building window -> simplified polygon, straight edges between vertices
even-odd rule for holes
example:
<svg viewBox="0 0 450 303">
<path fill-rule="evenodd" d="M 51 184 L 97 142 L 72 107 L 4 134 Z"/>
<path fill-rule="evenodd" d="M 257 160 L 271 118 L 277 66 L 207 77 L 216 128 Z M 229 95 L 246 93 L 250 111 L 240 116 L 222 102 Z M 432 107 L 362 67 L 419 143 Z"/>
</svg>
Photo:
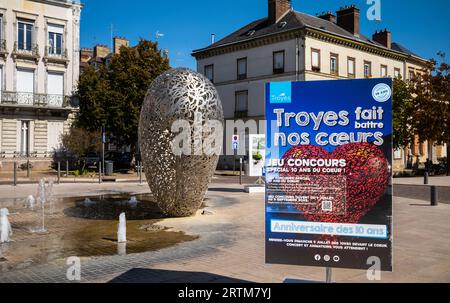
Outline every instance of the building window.
<svg viewBox="0 0 450 303">
<path fill-rule="evenodd" d="M 371 78 L 372 76 L 371 66 L 371 62 L 365 61 L 364 64 L 364 77 L 367 78 Z"/>
<path fill-rule="evenodd" d="M 237 91 L 235 95 L 235 118 L 240 118 L 247 117 L 248 113 L 248 91 Z"/>
<path fill-rule="evenodd" d="M 49 25 L 48 28 L 48 54 L 53 55 L 60 55 L 64 52 L 62 50 L 63 48 L 63 38 L 64 28 L 63 26 L 55 25 Z"/>
<path fill-rule="evenodd" d="M 34 105 L 34 80 L 35 82 L 34 74 L 35 70 L 21 69 L 17 69 L 16 74 L 16 82 L 17 100 L 18 104 L 25 105 Z"/>
<path fill-rule="evenodd" d="M 21 121 L 21 129 L 20 148 L 20 154 L 23 156 L 29 156 L 29 140 L 30 126 L 30 122 L 28 121 Z"/>
<path fill-rule="evenodd" d="M 395 149 L 394 152 L 394 158 L 395 160 L 399 160 L 402 159 L 402 150 L 400 149 Z"/>
<path fill-rule="evenodd" d="M 409 80 L 410 80 L 414 79 L 415 75 L 415 73 L 414 69 L 409 69 Z"/>
<path fill-rule="evenodd" d="M 394 71 L 394 77 L 397 78 L 401 78 L 401 72 L 399 68 L 395 68 Z"/>
<path fill-rule="evenodd" d="M 355 78 L 355 73 L 356 67 L 355 69 L 356 63 L 355 58 L 349 57 L 348 58 L 348 78 Z"/>
<path fill-rule="evenodd" d="M 208 65 L 204 67 L 204 73 L 205 77 L 209 79 L 210 81 L 214 83 L 214 65 L 212 64 L 210 65 Z"/>
<path fill-rule="evenodd" d="M 320 72 L 321 66 L 320 68 L 321 63 L 320 58 L 320 50 L 316 49 L 311 49 L 311 61 L 312 71 L 316 72 Z"/>
<path fill-rule="evenodd" d="M 239 80 L 246 79 L 247 77 L 247 58 L 242 58 L 237 60 L 237 79 Z"/>
<path fill-rule="evenodd" d="M 284 73 L 285 69 L 285 51 L 278 51 L 273 53 L 273 73 L 275 74 Z"/>
<path fill-rule="evenodd" d="M 387 70 L 388 70 L 387 66 L 383 65 L 381 65 L 380 73 L 381 77 L 387 77 L 388 73 Z"/>
<path fill-rule="evenodd" d="M 18 38 L 17 36 L 18 49 L 21 50 L 31 51 L 32 49 L 32 35 L 33 25 L 34 24 L 20 21 L 18 23 Z"/>
<path fill-rule="evenodd" d="M 338 55 L 336 54 L 331 54 L 330 59 L 330 73 L 334 75 L 338 75 L 339 73 L 339 64 Z"/>
<path fill-rule="evenodd" d="M 0 15 L 0 50 L 2 50 L 3 44 L 2 46 L 3 42 L 3 17 L 4 16 Z"/>
<path fill-rule="evenodd" d="M 63 106 L 64 94 L 64 73 L 52 72 L 49 71 L 47 75 L 47 98 L 48 106 L 55 107 L 61 107 Z"/>
</svg>

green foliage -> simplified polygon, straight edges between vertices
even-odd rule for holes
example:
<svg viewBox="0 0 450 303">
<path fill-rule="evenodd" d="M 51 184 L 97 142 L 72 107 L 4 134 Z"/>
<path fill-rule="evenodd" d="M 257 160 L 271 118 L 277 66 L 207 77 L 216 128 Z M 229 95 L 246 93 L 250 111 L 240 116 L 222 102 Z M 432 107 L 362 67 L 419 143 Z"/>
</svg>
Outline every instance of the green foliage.
<svg viewBox="0 0 450 303">
<path fill-rule="evenodd" d="M 443 61 L 439 66 L 433 60 L 426 69 L 407 82 L 398 79 L 394 79 L 393 96 L 393 111 L 394 145 L 396 148 L 401 147 L 405 147 L 413 142 L 415 135 L 418 135 L 420 142 L 431 141 L 439 144 L 446 143 L 450 143 L 450 94 L 449 87 L 450 79 L 449 72 L 450 68 L 444 61 L 444 56 Z"/>
<path fill-rule="evenodd" d="M 411 130 L 412 117 L 412 113 L 413 107 L 412 100 L 407 83 L 399 78 L 393 79 L 393 130 L 394 128 L 393 138 L 394 148 L 404 147 L 408 145 L 413 142 L 414 138 L 414 134 Z"/>
<path fill-rule="evenodd" d="M 450 142 L 450 95 L 449 86 L 450 80 L 449 73 L 449 66 L 444 62 L 440 65 L 436 67 L 436 62 L 432 61 L 429 68 L 432 72 L 417 75 L 409 84 L 410 92 L 413 98 L 413 106 L 412 117 L 413 115 L 412 128 L 415 133 L 419 135 L 419 140 L 422 142 L 429 140 L 440 144 Z"/>
<path fill-rule="evenodd" d="M 141 40 L 136 47 L 122 47 L 119 54 L 113 55 L 109 64 L 100 65 L 99 68 L 89 67 L 81 74 L 78 89 L 78 95 L 80 99 L 80 113 L 78 117 L 77 125 L 88 130 L 99 130 L 104 124 L 107 132 L 117 145 L 130 145 L 133 150 L 138 138 L 138 126 L 141 107 L 146 93 L 153 80 L 163 72 L 170 68 L 168 59 L 162 55 L 156 42 Z"/>
<path fill-rule="evenodd" d="M 83 128 L 73 127 L 69 133 L 62 136 L 62 148 L 65 152 L 70 153 L 78 159 L 84 156 L 89 152 L 100 152 L 102 146 L 101 141 L 101 132 L 97 130 L 98 131 L 89 131 Z"/>
</svg>

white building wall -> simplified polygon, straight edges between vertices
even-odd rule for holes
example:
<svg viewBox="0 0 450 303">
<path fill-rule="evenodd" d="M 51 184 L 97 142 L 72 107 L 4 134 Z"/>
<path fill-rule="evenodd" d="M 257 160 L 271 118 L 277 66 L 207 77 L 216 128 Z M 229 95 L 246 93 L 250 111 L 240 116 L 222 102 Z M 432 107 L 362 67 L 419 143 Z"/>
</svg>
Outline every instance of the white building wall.
<svg viewBox="0 0 450 303">
<path fill-rule="evenodd" d="M 214 63 L 214 83 L 218 91 L 221 98 L 224 110 L 225 119 L 233 119 L 235 110 L 235 93 L 238 91 L 248 90 L 248 117 L 263 117 L 265 109 L 265 84 L 274 81 L 296 81 L 296 72 L 300 72 L 304 56 L 300 56 L 300 61 L 297 68 L 296 47 L 296 39 L 278 43 L 225 54 L 203 59 L 197 61 L 197 71 L 204 74 L 204 67 Z M 279 51 L 285 51 L 285 74 L 273 75 L 273 53 Z M 247 57 L 247 79 L 243 80 L 237 80 L 237 59 Z"/>
<path fill-rule="evenodd" d="M 364 62 L 367 61 L 371 62 L 372 72 L 372 78 L 378 78 L 382 77 L 381 72 L 381 66 L 383 65 L 387 66 L 388 76 L 393 77 L 396 68 L 400 70 L 401 76 L 405 79 L 409 78 L 408 70 L 411 66 L 417 70 L 423 69 L 419 65 L 404 61 L 401 61 L 377 55 L 352 48 L 334 44 L 331 44 L 320 40 L 307 37 L 305 40 L 305 52 L 306 80 L 324 80 L 337 78 L 336 76 L 331 74 L 330 65 L 330 59 L 331 53 L 338 54 L 339 56 L 339 78 L 348 78 L 348 57 L 355 58 L 356 63 L 355 70 L 356 73 L 355 78 L 364 78 Z M 320 73 L 316 72 L 312 72 L 311 51 L 313 49 L 320 49 L 320 55 L 321 69 Z"/>
<path fill-rule="evenodd" d="M 47 94 L 52 91 L 48 86 L 48 72 L 55 72 L 63 74 L 63 94 L 70 97 L 76 89 L 79 76 L 80 30 L 80 21 L 81 5 L 71 0 L 64 1 L 60 0 L 0 0 L 0 15 L 3 21 L 3 30 L 1 39 L 6 39 L 7 58 L 0 57 L 0 70 L 2 74 L 0 86 L 2 92 L 17 92 L 17 68 L 24 68 L 34 71 L 34 94 Z M 18 110 L 13 114 L 9 112 L 0 113 L 0 151 L 8 155 L 0 162 L 12 157 L 12 153 L 20 149 L 20 139 L 17 135 L 19 123 L 23 120 L 30 120 L 30 144 L 29 151 L 38 153 L 38 157 L 46 157 L 50 155 L 48 148 L 49 142 L 54 142 L 56 138 L 48 138 L 48 121 L 60 121 L 65 133 L 69 130 L 75 111 L 67 117 L 51 116 L 44 113 L 38 114 L 31 108 Z M 14 45 L 17 40 L 18 19 L 25 19 L 33 22 L 33 43 L 38 45 L 39 57 L 36 61 L 25 59 L 13 58 Z M 67 63 L 47 62 L 45 57 L 48 44 L 48 30 L 49 24 L 63 26 L 63 49 L 67 56 Z"/>
</svg>

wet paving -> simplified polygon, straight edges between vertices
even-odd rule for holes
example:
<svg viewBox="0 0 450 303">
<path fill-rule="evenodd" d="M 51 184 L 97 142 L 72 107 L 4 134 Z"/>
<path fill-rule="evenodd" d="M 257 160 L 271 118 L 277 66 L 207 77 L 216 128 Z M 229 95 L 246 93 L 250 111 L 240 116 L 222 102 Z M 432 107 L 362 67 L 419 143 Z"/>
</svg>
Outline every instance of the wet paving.
<svg viewBox="0 0 450 303">
<path fill-rule="evenodd" d="M 44 222 L 45 232 L 32 232 L 42 229 L 42 208 L 37 204 L 33 210 L 25 208 L 23 199 L 0 201 L 0 207 L 7 207 L 11 213 L 9 217 L 13 231 L 12 242 L 0 245 L 0 273 L 21 269 L 40 264 L 45 264 L 49 262 L 63 262 L 66 258 L 73 256 L 90 258 L 100 256 L 132 254 L 157 250 L 169 247 L 180 243 L 197 239 L 196 235 L 188 235 L 181 231 L 174 230 L 159 223 L 164 217 L 150 195 L 106 195 L 104 196 L 54 199 L 46 204 L 44 210 Z M 127 219 L 127 244 L 117 244 L 118 217 L 124 211 Z"/>
</svg>

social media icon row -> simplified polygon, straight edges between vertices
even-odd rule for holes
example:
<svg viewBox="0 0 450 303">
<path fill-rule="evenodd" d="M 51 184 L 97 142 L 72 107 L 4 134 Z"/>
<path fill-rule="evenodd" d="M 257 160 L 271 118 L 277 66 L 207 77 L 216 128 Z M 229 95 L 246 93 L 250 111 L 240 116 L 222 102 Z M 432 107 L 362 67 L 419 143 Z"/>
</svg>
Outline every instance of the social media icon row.
<svg viewBox="0 0 450 303">
<path fill-rule="evenodd" d="M 331 257 L 329 255 L 325 255 L 324 257 L 323 255 L 323 259 L 325 262 L 329 262 L 331 259 Z M 317 261 L 320 261 L 322 258 L 322 256 L 318 254 L 313 258 Z M 340 257 L 339 256 L 335 256 L 332 258 L 335 263 L 336 261 L 336 263 L 340 261 Z"/>
</svg>

